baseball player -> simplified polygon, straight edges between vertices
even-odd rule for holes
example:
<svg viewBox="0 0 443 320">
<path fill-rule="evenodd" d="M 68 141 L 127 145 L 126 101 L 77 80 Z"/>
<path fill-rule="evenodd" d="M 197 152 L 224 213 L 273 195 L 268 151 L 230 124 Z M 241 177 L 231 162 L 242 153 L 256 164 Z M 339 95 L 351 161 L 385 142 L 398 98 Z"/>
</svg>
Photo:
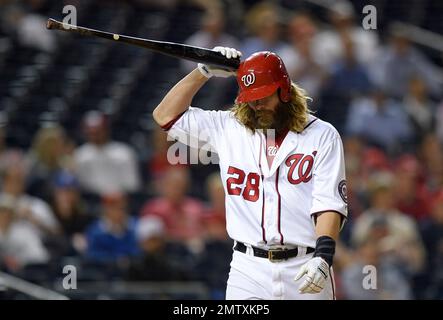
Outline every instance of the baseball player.
<svg viewBox="0 0 443 320">
<path fill-rule="evenodd" d="M 341 138 L 333 126 L 309 113 L 305 92 L 291 82 L 282 59 L 273 52 L 257 52 L 243 61 L 236 73 L 239 91 L 233 107 L 228 111 L 206 111 L 190 106 L 193 97 L 211 77 L 229 77 L 235 73 L 201 64 L 173 87 L 153 112 L 154 120 L 172 136 L 196 138 L 205 143 L 218 154 L 221 175 L 226 195 L 226 221 L 228 234 L 235 241 L 226 294 L 226 299 L 335 299 L 332 269 L 335 246 L 339 231 L 347 216 L 347 203 L 344 158 Z M 240 52 L 232 48 L 214 47 L 229 59 L 241 56 Z"/>
</svg>

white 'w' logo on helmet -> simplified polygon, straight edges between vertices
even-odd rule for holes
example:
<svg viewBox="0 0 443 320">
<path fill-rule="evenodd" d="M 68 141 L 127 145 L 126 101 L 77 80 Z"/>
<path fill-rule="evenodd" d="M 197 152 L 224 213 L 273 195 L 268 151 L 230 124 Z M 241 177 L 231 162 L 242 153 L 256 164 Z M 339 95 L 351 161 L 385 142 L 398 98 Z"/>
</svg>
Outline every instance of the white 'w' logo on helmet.
<svg viewBox="0 0 443 320">
<path fill-rule="evenodd" d="M 255 81 L 255 74 L 252 72 L 251 72 L 246 75 L 243 75 L 241 78 L 242 81 L 245 86 L 248 87 L 254 83 Z"/>
</svg>

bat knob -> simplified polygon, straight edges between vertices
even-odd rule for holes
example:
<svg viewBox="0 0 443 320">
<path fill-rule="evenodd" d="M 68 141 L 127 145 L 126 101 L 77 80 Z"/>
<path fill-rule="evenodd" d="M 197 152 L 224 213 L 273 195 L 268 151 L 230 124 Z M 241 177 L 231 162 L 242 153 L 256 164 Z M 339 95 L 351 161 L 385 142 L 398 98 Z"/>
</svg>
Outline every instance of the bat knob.
<svg viewBox="0 0 443 320">
<path fill-rule="evenodd" d="M 53 29 L 54 23 L 55 22 L 54 19 L 51 18 L 47 20 L 46 27 L 48 29 Z"/>
</svg>

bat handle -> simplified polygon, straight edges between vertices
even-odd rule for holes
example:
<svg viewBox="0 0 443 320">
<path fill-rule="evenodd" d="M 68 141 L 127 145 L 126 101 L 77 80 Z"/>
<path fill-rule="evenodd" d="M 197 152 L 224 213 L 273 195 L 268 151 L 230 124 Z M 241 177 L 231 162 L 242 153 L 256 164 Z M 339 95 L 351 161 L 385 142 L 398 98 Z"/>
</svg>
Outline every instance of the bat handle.
<svg viewBox="0 0 443 320">
<path fill-rule="evenodd" d="M 47 20 L 46 27 L 48 29 L 55 29 L 55 28 L 59 23 L 60 25 L 60 22 L 54 19 L 50 18 Z"/>
<path fill-rule="evenodd" d="M 46 28 L 50 30 L 54 29 L 66 31 L 70 29 L 76 29 L 76 26 L 58 21 L 52 18 L 47 19 Z"/>
</svg>

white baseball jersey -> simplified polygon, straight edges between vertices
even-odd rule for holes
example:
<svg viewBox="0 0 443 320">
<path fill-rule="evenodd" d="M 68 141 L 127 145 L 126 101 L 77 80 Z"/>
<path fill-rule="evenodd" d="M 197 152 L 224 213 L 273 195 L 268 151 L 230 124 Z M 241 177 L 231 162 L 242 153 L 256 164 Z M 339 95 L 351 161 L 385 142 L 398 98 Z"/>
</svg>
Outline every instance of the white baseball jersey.
<svg viewBox="0 0 443 320">
<path fill-rule="evenodd" d="M 309 116 L 309 121 L 302 133 L 288 132 L 278 149 L 269 168 L 266 153 L 267 151 L 275 153 L 276 149 L 271 147 L 267 150 L 266 138 L 262 131 L 253 133 L 239 122 L 230 111 L 205 111 L 199 108 L 189 107 L 181 116 L 164 127 L 172 137 L 178 138 L 181 142 L 189 144 L 190 139 L 196 139 L 207 144 L 212 150 L 218 153 L 221 175 L 226 195 L 226 222 L 228 234 L 231 238 L 254 246 L 265 247 L 276 245 L 296 245 L 310 247 L 315 247 L 316 237 L 312 215 L 327 211 L 334 211 L 346 217 L 347 213 L 344 156 L 341 138 L 333 126 L 313 116 Z"/>
</svg>

